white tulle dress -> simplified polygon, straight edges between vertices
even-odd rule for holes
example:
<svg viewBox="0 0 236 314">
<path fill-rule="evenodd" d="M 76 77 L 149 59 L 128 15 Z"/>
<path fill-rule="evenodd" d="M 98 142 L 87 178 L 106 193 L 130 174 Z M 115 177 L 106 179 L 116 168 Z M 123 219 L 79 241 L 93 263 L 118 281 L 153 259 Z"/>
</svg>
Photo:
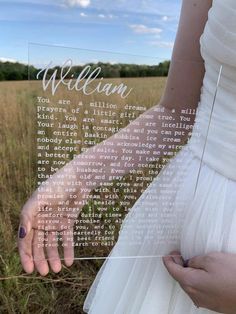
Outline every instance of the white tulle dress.
<svg viewBox="0 0 236 314">
<path fill-rule="evenodd" d="M 162 185 L 168 179 L 170 184 L 184 174 L 177 167 L 172 176 L 165 176 L 169 168 L 180 161 L 184 161 L 185 174 L 181 186 L 174 195 L 174 200 L 179 198 L 184 199 L 187 205 L 183 220 L 181 220 L 179 242 L 174 245 L 166 245 L 164 249 L 158 246 L 158 241 L 148 241 L 144 236 L 142 245 L 136 246 L 131 254 L 138 255 L 155 255 L 168 253 L 173 249 L 179 249 L 185 259 L 212 251 L 222 251 L 236 252 L 236 88 L 236 0 L 213 0 L 213 5 L 209 12 L 209 17 L 204 31 L 201 37 L 201 52 L 205 62 L 206 71 L 204 79 L 201 97 L 195 123 L 201 132 L 200 141 L 190 141 L 170 162 L 153 181 L 137 201 L 126 217 L 122 227 L 122 231 L 129 225 L 135 230 L 136 226 L 135 218 L 138 213 L 149 207 L 148 198 L 154 198 L 157 212 L 160 198 L 159 190 Z M 215 313 L 215 312 L 196 307 L 191 300 L 174 280 L 170 276 L 164 267 L 161 258 L 144 258 L 108 259 L 104 262 L 91 287 L 85 301 L 83 310 L 87 313 L 94 314 L 192 314 Z M 223 65 L 222 73 L 206 145 L 204 155 L 201 154 L 206 136 L 211 108 L 219 71 L 221 65 Z M 111 252 L 109 256 L 129 255 L 129 248 L 119 244 L 119 240 Z M 200 165 L 201 170 L 195 195 L 193 196 Z M 175 211 L 175 200 L 171 205 Z M 163 223 L 160 215 L 158 223 Z"/>
</svg>

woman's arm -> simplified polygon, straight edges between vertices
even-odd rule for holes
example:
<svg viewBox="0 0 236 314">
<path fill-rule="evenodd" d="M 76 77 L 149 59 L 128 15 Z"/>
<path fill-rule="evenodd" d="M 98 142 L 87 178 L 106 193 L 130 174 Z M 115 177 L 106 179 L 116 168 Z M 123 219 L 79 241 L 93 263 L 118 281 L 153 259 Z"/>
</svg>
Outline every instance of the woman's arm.
<svg viewBox="0 0 236 314">
<path fill-rule="evenodd" d="M 141 156 L 136 153 L 136 148 L 132 148 L 131 144 L 146 143 L 150 143 L 149 148 L 144 150 L 149 151 L 148 156 L 148 160 L 153 160 L 158 157 L 162 156 L 163 151 L 159 148 L 166 144 L 165 139 L 161 133 L 162 125 L 161 114 L 159 108 L 163 106 L 165 110 L 164 115 L 171 117 L 171 121 L 181 122 L 181 110 L 186 109 L 196 109 L 200 98 L 200 93 L 205 70 L 203 60 L 200 53 L 200 37 L 203 32 L 212 0 L 183 0 L 178 30 L 174 46 L 169 73 L 165 90 L 162 98 L 159 104 L 153 107 L 144 113 L 119 132 L 108 139 L 88 150 L 75 158 L 74 163 L 79 165 L 84 162 L 86 168 L 86 160 L 103 161 L 105 178 L 104 181 L 98 180 L 97 185 L 102 183 L 108 181 L 112 173 L 113 166 L 111 161 L 105 159 L 106 154 L 105 151 L 111 147 L 115 148 L 113 153 L 120 163 L 118 171 L 121 177 L 131 170 L 138 167 L 139 162 L 143 164 L 148 163 L 145 153 Z M 143 129 L 144 131 L 137 140 L 132 139 L 123 139 L 125 135 L 135 135 L 136 129 Z M 121 142 L 125 142 L 129 148 L 129 153 L 123 153 Z M 184 132 L 182 135 L 178 136 L 183 144 L 188 136 L 188 132 Z M 159 133 L 150 139 L 150 126 Z M 121 158 L 126 154 L 131 157 L 132 162 L 128 163 Z M 186 123 L 192 126 L 194 122 L 194 115 L 190 115 L 191 120 Z M 160 150 L 160 155 L 155 154 L 157 150 Z M 73 161 L 69 166 L 73 168 Z M 83 170 L 80 166 L 77 171 Z M 93 185 L 96 180 L 93 176 Z M 80 175 L 78 172 L 78 180 L 80 180 Z M 94 171 L 97 166 L 95 162 Z M 174 134 L 174 128 L 171 133 Z"/>
<path fill-rule="evenodd" d="M 205 72 L 204 63 L 200 53 L 200 44 L 199 40 L 201 35 L 203 32 L 208 16 L 208 12 L 212 5 L 212 0 L 183 0 L 179 24 L 176 38 L 171 61 L 171 65 L 168 77 L 166 88 L 161 102 L 164 107 L 171 108 L 182 108 L 187 106 L 189 108 L 196 108 L 200 94 L 204 72 Z"/>
</svg>

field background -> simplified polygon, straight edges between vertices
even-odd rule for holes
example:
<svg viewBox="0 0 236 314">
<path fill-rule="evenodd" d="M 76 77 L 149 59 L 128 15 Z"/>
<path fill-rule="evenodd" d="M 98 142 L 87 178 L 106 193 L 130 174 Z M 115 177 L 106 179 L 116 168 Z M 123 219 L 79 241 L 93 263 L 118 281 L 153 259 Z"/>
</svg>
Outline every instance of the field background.
<svg viewBox="0 0 236 314">
<path fill-rule="evenodd" d="M 103 261 L 99 260 L 76 261 L 71 268 L 64 267 L 59 274 L 50 274 L 44 278 L 35 273 L 28 275 L 23 272 L 20 264 L 16 242 L 20 209 L 30 195 L 35 186 L 35 182 L 31 177 L 35 170 L 34 160 L 30 159 L 30 153 L 35 145 L 30 141 L 31 131 L 35 128 L 34 111 L 35 98 L 37 94 L 37 85 L 26 81 L 11 82 L 0 82 L 0 108 L 1 112 L 0 127 L 0 156 L 1 160 L 0 169 L 0 283 L 0 313 L 83 313 L 82 308 L 86 294 Z M 159 101 L 165 84 L 166 78 L 147 78 L 142 80 L 143 88 L 141 103 L 148 108 Z M 140 79 L 134 78 L 131 84 L 137 85 Z M 123 121 L 123 126 L 127 125 L 128 121 Z"/>
</svg>

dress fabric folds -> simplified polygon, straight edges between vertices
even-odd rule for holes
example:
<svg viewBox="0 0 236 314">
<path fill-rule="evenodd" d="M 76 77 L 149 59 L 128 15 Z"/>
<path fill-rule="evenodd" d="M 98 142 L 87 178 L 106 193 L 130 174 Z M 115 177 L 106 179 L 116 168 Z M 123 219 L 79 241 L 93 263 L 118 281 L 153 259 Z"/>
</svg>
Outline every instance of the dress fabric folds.
<svg viewBox="0 0 236 314">
<path fill-rule="evenodd" d="M 177 243 L 160 248 L 157 241 L 149 241 L 144 237 L 142 243 L 132 248 L 132 255 L 139 256 L 150 256 L 146 258 L 107 258 L 98 273 L 86 297 L 83 310 L 90 314 L 212 314 L 216 312 L 196 307 L 188 296 L 168 273 L 164 266 L 161 258 L 155 256 L 166 254 L 175 249 L 180 250 L 184 259 L 214 251 L 222 251 L 236 253 L 236 118 L 236 0 L 213 0 L 213 5 L 209 12 L 208 20 L 200 40 L 202 56 L 205 62 L 206 71 L 203 82 L 202 90 L 194 127 L 201 131 L 199 140 L 195 141 L 193 136 L 185 147 L 164 167 L 160 173 L 152 182 L 130 210 L 122 224 L 120 236 L 127 230 L 136 231 L 138 214 L 148 209 L 150 204 L 149 199 L 153 201 L 152 211 L 158 211 L 161 200 L 160 187 L 165 183 L 170 185 L 176 180 L 181 179 L 181 184 L 174 194 L 171 204 L 173 213 L 177 209 L 178 199 L 184 199 L 185 203 L 184 219 L 179 219 L 179 238 Z M 119 239 L 108 257 L 125 256 L 130 256 L 130 246 L 121 245 Z M 209 130 L 209 119 L 220 68 L 222 71 Z M 172 166 L 182 163 L 184 169 Z M 166 175 L 171 167 L 172 176 Z M 159 215 L 159 224 L 163 222 Z M 195 192 L 197 177 L 198 184 Z M 207 141 L 205 146 L 206 134 Z"/>
</svg>

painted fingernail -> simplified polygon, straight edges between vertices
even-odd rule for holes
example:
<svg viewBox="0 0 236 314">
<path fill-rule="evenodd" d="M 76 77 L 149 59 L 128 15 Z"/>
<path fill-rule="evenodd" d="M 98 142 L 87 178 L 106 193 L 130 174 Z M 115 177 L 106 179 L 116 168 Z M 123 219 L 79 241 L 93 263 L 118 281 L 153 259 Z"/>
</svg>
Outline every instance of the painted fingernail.
<svg viewBox="0 0 236 314">
<path fill-rule="evenodd" d="M 19 238 L 23 239 L 26 235 L 26 231 L 24 227 L 20 227 L 19 232 Z"/>
<path fill-rule="evenodd" d="M 188 267 L 189 265 L 188 266 L 189 260 L 189 259 L 185 260 L 184 259 L 183 265 L 184 267 Z"/>
</svg>

